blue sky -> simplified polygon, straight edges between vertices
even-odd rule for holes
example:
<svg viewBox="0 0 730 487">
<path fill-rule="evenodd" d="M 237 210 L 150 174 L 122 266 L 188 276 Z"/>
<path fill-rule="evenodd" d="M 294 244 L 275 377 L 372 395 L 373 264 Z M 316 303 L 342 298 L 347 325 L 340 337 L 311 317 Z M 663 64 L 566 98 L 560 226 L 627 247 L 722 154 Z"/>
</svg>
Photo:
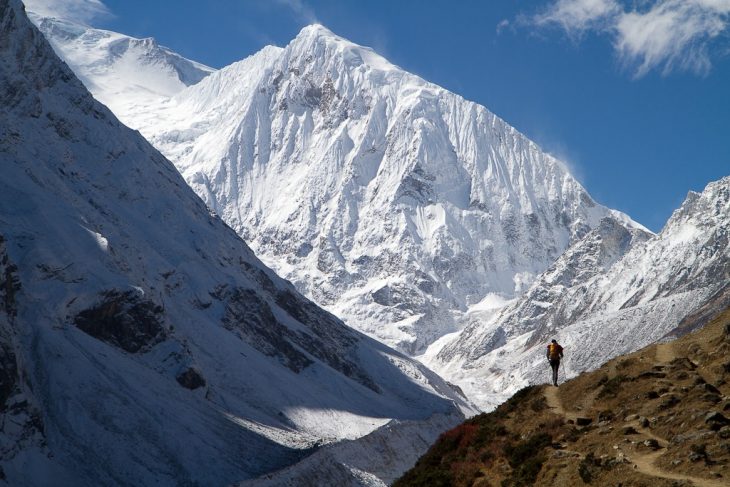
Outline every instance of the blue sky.
<svg viewBox="0 0 730 487">
<path fill-rule="evenodd" d="M 730 0 L 493 0 L 488 2 L 430 1 L 260 0 L 159 1 L 125 0 L 26 0 L 37 8 L 46 7 L 97 26 L 139 37 L 151 36 L 184 56 L 218 68 L 252 54 L 267 44 L 286 45 L 303 26 L 316 21 L 356 43 L 370 46 L 396 64 L 490 109 L 550 152 L 567 162 L 574 174 L 600 203 L 623 211 L 657 232 L 690 190 L 700 191 L 709 182 L 730 174 Z"/>
</svg>

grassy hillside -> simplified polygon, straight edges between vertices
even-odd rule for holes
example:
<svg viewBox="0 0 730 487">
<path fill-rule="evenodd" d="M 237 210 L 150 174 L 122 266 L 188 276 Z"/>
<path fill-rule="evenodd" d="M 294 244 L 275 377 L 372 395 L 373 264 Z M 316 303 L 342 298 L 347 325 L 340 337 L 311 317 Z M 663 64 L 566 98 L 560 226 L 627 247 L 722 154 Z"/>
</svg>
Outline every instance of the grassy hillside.
<svg viewBox="0 0 730 487">
<path fill-rule="evenodd" d="M 493 412 L 477 416 L 443 434 L 416 466 L 395 483 L 396 487 L 419 486 L 572 486 L 576 485 L 670 487 L 690 486 L 709 487 L 730 486 L 730 313 L 729 309 L 712 319 L 703 329 L 670 343 L 654 345 L 629 355 L 616 358 L 595 371 L 583 374 L 557 388 L 545 385 L 523 389 Z"/>
</svg>

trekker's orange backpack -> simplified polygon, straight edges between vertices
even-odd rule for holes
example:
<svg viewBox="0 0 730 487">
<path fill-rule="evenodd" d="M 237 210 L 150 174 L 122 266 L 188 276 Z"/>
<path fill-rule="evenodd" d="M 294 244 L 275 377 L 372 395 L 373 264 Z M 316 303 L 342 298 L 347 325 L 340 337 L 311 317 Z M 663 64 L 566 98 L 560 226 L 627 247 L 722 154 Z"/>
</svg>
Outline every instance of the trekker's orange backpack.
<svg viewBox="0 0 730 487">
<path fill-rule="evenodd" d="M 548 346 L 548 355 L 550 360 L 556 360 L 560 359 L 561 353 L 563 349 L 560 345 L 554 343 L 550 343 Z"/>
</svg>

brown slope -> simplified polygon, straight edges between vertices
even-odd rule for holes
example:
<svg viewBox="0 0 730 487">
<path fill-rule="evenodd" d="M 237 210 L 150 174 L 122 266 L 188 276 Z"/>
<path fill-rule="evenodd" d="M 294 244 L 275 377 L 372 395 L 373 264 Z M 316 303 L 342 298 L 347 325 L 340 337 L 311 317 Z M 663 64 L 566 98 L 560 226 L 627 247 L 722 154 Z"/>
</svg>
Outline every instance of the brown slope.
<svg viewBox="0 0 730 487">
<path fill-rule="evenodd" d="M 594 485 L 599 486 L 688 486 L 709 487 L 730 486 L 730 309 L 726 309 L 700 330 L 671 343 L 653 345 L 632 354 L 611 360 L 596 371 L 583 374 L 559 387 L 537 386 L 524 389 L 492 413 L 480 415 L 445 433 L 413 469 L 396 482 L 395 486 L 508 486 L 529 485 L 552 486 Z"/>
</svg>

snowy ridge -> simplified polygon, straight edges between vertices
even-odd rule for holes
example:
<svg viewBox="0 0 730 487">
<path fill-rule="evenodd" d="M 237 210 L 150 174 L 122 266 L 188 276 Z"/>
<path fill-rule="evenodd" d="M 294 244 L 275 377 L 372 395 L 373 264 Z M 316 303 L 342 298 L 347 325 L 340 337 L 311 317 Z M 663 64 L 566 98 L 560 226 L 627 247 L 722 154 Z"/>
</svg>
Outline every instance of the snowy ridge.
<svg viewBox="0 0 730 487">
<path fill-rule="evenodd" d="M 610 214 L 631 224 L 629 217 L 596 204 L 561 163 L 486 109 L 402 70 L 369 49 L 342 39 L 320 25 L 307 26 L 285 49 L 271 47 L 217 72 L 172 97 L 129 114 L 124 121 L 141 132 L 176 164 L 189 184 L 221 217 L 249 242 L 257 254 L 305 294 L 358 329 L 414 355 L 445 334 L 458 330 L 461 315 L 490 294 L 506 300 L 518 296 L 572 243 Z"/>
<path fill-rule="evenodd" d="M 357 441 L 347 441 L 324 448 L 301 462 L 291 467 L 255 480 L 243 482 L 239 487 L 296 487 L 304 485 L 322 485 L 322 479 L 331 479 L 331 484 L 340 487 L 358 486 L 379 487 L 390 484 L 403 474 L 401 464 L 413 466 L 420 456 L 435 442 L 439 435 L 454 426 L 452 418 L 436 414 L 427 424 L 410 421 L 394 421 Z M 391 459 L 391 462 L 373 462 L 372 451 L 378 452 L 377 459 Z"/>
<path fill-rule="evenodd" d="M 0 0 L 0 164 L 4 168 L 0 188 L 0 360 L 3 386 L 0 391 L 0 464 L 4 478 L 10 485 L 228 485 L 288 467 L 316 452 L 323 445 L 362 438 L 395 420 L 418 423 L 427 431 L 460 418 L 470 407 L 451 387 L 420 364 L 351 329 L 298 294 L 293 287 L 264 266 L 230 228 L 211 214 L 170 163 L 135 132 L 126 128 L 88 93 L 25 16 L 19 0 Z M 374 470 L 385 470 L 375 450 L 362 449 Z M 410 466 L 387 465 L 394 471 Z"/>
<path fill-rule="evenodd" d="M 138 109 L 173 95 L 186 87 L 196 83 L 215 70 L 207 66 L 187 59 L 160 45 L 152 38 L 138 39 L 111 31 L 93 28 L 66 20 L 39 16 L 30 12 L 29 16 L 59 54 L 97 99 L 107 106 L 125 123 Z"/>
<path fill-rule="evenodd" d="M 532 288 L 521 298 L 485 320 L 474 319 L 460 334 L 426 353 L 424 361 L 443 376 L 457 384 L 482 407 L 494 406 L 517 389 L 529 383 L 541 383 L 547 380 L 543 346 L 554 336 L 567 348 L 565 364 L 569 376 L 597 367 L 612 357 L 630 352 L 668 336 L 692 331 L 681 326 L 684 319 L 699 310 L 706 314 L 719 310 L 726 300 L 727 284 L 730 278 L 730 176 L 708 185 L 701 194 L 690 193 L 681 207 L 676 210 L 660 234 L 652 237 L 637 230 L 630 230 L 608 220 L 567 251 L 551 268 L 538 278 Z"/>
</svg>

